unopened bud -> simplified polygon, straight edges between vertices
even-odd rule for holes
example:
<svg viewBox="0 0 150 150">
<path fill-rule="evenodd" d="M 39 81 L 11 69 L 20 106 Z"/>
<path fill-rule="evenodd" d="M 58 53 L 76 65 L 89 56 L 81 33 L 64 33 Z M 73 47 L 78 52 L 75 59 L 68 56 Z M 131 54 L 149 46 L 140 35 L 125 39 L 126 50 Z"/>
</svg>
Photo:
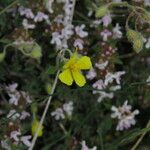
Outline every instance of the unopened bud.
<svg viewBox="0 0 150 150">
<path fill-rule="evenodd" d="M 34 135 L 37 131 L 38 127 L 40 123 L 36 118 L 32 123 L 32 133 L 33 137 Z M 44 128 L 42 124 L 41 126 L 38 133 L 38 137 L 41 137 L 43 134 L 43 128 Z"/>
<path fill-rule="evenodd" d="M 0 55 L 0 62 L 2 62 L 4 60 L 5 56 L 5 52 L 1 52 Z"/>
<path fill-rule="evenodd" d="M 108 13 L 109 12 L 108 7 L 108 5 L 106 5 L 99 7 L 96 11 L 96 17 L 98 18 L 102 17 Z"/>
<path fill-rule="evenodd" d="M 51 84 L 47 83 L 45 87 L 47 93 L 50 94 L 52 89 L 52 88 Z"/>
<path fill-rule="evenodd" d="M 36 44 L 33 48 L 31 53 L 31 57 L 37 59 L 41 58 L 42 56 L 41 47 L 40 46 Z"/>
</svg>

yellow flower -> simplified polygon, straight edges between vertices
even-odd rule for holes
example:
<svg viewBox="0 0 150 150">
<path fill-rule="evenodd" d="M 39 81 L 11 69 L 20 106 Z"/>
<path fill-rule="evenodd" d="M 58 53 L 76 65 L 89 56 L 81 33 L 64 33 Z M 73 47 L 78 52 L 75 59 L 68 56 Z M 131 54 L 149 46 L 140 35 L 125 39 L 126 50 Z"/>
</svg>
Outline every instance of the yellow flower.
<svg viewBox="0 0 150 150">
<path fill-rule="evenodd" d="M 72 56 L 66 63 L 63 67 L 63 72 L 59 74 L 59 78 L 61 81 L 62 82 L 70 86 L 70 84 L 71 86 L 74 80 L 76 84 L 81 87 L 85 85 L 86 81 L 85 78 L 81 72 L 81 70 L 86 70 L 91 68 L 92 66 L 92 64 L 90 58 L 86 56 L 79 57 L 76 52 Z"/>
<path fill-rule="evenodd" d="M 35 134 L 37 130 L 39 125 L 39 121 L 37 119 L 33 119 L 35 120 L 32 122 L 32 135 L 34 135 Z M 45 127 L 41 126 L 38 133 L 38 137 L 42 136 L 43 134 L 43 128 Z"/>
</svg>

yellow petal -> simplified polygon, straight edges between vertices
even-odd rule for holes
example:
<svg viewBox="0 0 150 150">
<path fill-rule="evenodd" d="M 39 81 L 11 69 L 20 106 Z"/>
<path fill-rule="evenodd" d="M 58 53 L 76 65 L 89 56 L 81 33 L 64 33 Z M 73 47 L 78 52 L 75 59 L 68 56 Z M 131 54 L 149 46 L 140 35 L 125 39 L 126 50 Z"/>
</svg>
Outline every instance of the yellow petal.
<svg viewBox="0 0 150 150">
<path fill-rule="evenodd" d="M 72 86 L 73 80 L 71 73 L 69 69 L 64 70 L 62 73 L 59 74 L 59 78 L 61 81 L 62 82 L 70 86 L 71 84 Z"/>
<path fill-rule="evenodd" d="M 77 59 L 78 61 L 78 57 L 77 53 L 74 53 L 70 58 L 65 64 L 63 67 L 63 69 L 68 69 L 69 67 L 70 66 L 75 63 L 76 63 Z"/>
<path fill-rule="evenodd" d="M 32 123 L 32 135 L 34 135 L 35 134 L 37 130 L 39 125 L 39 121 L 38 120 L 34 120 Z M 38 137 L 39 137 L 43 135 L 43 128 L 45 127 L 41 126 L 38 133 Z"/>
<path fill-rule="evenodd" d="M 85 85 L 86 81 L 85 78 L 82 73 L 78 70 L 74 70 L 73 72 L 72 70 L 72 74 L 75 81 L 77 85 L 81 87 Z"/>
<path fill-rule="evenodd" d="M 78 68 L 83 69 L 89 69 L 93 66 L 92 65 L 90 58 L 86 56 L 84 56 L 80 58 L 77 62 L 77 64 Z"/>
</svg>

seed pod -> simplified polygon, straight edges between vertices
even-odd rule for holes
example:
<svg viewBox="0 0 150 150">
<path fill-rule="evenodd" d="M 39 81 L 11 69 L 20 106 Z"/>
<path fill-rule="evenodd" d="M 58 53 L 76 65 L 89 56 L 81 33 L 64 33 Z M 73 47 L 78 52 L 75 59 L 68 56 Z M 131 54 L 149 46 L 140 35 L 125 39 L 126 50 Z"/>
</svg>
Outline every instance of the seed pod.
<svg viewBox="0 0 150 150">
<path fill-rule="evenodd" d="M 108 7 L 108 5 L 103 5 L 105 6 L 102 6 L 96 10 L 96 17 L 98 18 L 102 17 L 108 13 L 109 12 Z"/>
<path fill-rule="evenodd" d="M 5 52 L 1 52 L 0 55 L 0 62 L 2 62 L 4 60 L 5 56 Z"/>
<path fill-rule="evenodd" d="M 35 44 L 31 52 L 31 57 L 37 59 L 41 58 L 42 56 L 41 47 L 37 44 Z"/>
<path fill-rule="evenodd" d="M 145 21 L 150 21 L 150 12 L 147 11 L 146 10 L 144 14 L 143 12 L 143 17 Z"/>
<path fill-rule="evenodd" d="M 133 48 L 136 53 L 139 53 L 143 48 L 143 39 L 141 38 L 137 39 L 136 38 L 133 42 Z"/>
<path fill-rule="evenodd" d="M 140 33 L 134 30 L 128 28 L 127 30 L 127 34 L 126 32 L 128 40 L 131 42 L 133 42 L 133 40 L 138 39 L 140 39 L 138 38 L 142 35 Z"/>
</svg>

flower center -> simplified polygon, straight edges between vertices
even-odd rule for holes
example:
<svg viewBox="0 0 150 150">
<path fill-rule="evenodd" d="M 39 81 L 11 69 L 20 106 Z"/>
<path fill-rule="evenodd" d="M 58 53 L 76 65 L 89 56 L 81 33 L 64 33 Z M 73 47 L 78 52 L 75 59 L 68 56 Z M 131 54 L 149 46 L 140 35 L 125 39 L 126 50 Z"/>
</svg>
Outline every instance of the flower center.
<svg viewBox="0 0 150 150">
<path fill-rule="evenodd" d="M 76 63 L 74 62 L 72 63 L 71 63 L 69 67 L 71 71 L 79 70 L 78 69 L 78 67 Z"/>
</svg>

